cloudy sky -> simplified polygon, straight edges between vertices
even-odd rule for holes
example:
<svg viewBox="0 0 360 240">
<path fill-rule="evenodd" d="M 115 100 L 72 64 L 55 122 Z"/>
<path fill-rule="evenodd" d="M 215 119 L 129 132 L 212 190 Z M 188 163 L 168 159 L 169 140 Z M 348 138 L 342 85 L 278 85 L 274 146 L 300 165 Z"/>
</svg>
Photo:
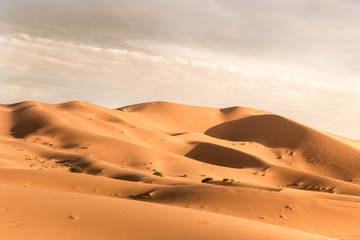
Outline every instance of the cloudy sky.
<svg viewBox="0 0 360 240">
<path fill-rule="evenodd" d="M 186 0 L 179 1 L 159 0 L 66 0 L 59 1 L 43 0 L 0 0 L 0 103 L 11 103 L 28 100 L 56 103 L 74 100 L 85 100 L 105 107 L 114 108 L 136 103 L 159 100 L 214 107 L 245 106 L 270 111 L 296 120 L 316 128 L 360 140 L 360 2 L 356 0 Z"/>
</svg>

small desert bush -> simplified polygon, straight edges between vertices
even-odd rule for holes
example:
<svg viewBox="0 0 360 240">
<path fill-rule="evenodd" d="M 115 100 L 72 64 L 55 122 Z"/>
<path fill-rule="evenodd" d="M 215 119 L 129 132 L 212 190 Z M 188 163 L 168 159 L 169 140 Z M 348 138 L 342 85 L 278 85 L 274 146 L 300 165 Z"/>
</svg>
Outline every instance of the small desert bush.
<svg viewBox="0 0 360 240">
<path fill-rule="evenodd" d="M 158 171 L 157 171 L 152 174 L 160 177 L 163 177 L 163 173 Z"/>
<path fill-rule="evenodd" d="M 224 178 L 223 181 L 224 182 L 228 182 L 230 180 L 228 178 Z"/>
<path fill-rule="evenodd" d="M 79 173 L 83 173 L 84 172 L 80 166 L 71 166 L 69 170 L 72 172 Z"/>
<path fill-rule="evenodd" d="M 213 178 L 211 177 L 207 177 L 202 180 L 203 183 L 213 181 Z"/>
<path fill-rule="evenodd" d="M 187 177 L 187 174 L 185 174 L 181 177 Z"/>
</svg>

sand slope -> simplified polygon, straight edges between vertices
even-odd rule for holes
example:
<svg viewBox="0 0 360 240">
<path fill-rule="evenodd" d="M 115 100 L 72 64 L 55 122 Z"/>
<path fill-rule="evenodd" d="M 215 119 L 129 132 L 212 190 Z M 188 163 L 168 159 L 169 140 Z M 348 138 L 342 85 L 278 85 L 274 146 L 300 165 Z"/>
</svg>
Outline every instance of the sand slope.
<svg viewBox="0 0 360 240">
<path fill-rule="evenodd" d="M 77 101 L 54 105 L 35 102 L 25 102 L 0 106 L 0 206 L 0 239 L 268 239 L 360 239 L 360 146 L 359 141 L 344 138 L 310 128 L 292 120 L 267 112 L 241 107 L 234 107 L 222 109 L 190 106 L 164 102 L 145 103 L 116 109 L 108 109 L 85 102 Z M 79 166 L 86 172 L 81 174 L 68 172 L 71 165 Z M 204 177 L 212 177 L 213 181 L 202 183 Z M 164 177 L 152 175 L 156 171 L 162 172 Z"/>
</svg>

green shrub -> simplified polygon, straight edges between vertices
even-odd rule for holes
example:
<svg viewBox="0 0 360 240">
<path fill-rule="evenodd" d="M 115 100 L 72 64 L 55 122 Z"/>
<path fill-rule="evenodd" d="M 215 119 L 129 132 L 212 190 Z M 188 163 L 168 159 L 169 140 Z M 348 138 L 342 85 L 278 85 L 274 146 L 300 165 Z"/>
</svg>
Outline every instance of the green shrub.
<svg viewBox="0 0 360 240">
<path fill-rule="evenodd" d="M 185 174 L 181 177 L 187 177 L 187 174 Z"/>
<path fill-rule="evenodd" d="M 234 182 L 236 180 L 232 179 L 231 178 L 231 182 Z"/>
<path fill-rule="evenodd" d="M 213 181 L 213 178 L 211 177 L 207 177 L 202 180 L 203 183 Z"/>
<path fill-rule="evenodd" d="M 230 180 L 228 178 L 224 178 L 223 181 L 224 182 L 228 182 Z"/>
<path fill-rule="evenodd" d="M 152 174 L 160 177 L 163 177 L 163 173 L 158 171 L 157 171 Z"/>
<path fill-rule="evenodd" d="M 81 168 L 80 166 L 71 166 L 69 170 L 72 172 L 79 173 L 83 173 L 84 172 Z"/>
</svg>

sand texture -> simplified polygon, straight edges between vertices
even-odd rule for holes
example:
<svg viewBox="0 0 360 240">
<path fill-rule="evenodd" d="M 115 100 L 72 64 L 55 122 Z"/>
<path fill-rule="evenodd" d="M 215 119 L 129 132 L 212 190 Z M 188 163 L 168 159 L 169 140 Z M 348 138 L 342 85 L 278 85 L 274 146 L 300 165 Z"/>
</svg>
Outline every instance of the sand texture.
<svg viewBox="0 0 360 240">
<path fill-rule="evenodd" d="M 234 107 L 221 109 L 191 106 L 165 102 L 154 102 L 134 105 L 116 109 L 107 109 L 87 102 L 75 101 L 59 104 L 49 104 L 33 102 L 0 105 L 0 240 L 23 239 L 158 239 L 227 239 L 287 239 L 336 239 L 349 240 L 360 239 L 360 141 L 350 139 L 313 129 L 295 121 L 268 112 L 242 107 Z M 69 170 L 71 166 L 79 166 L 85 173 L 74 173 Z M 213 179 L 206 182 L 201 181 L 207 177 Z M 159 171 L 163 176 L 153 175 Z"/>
</svg>

